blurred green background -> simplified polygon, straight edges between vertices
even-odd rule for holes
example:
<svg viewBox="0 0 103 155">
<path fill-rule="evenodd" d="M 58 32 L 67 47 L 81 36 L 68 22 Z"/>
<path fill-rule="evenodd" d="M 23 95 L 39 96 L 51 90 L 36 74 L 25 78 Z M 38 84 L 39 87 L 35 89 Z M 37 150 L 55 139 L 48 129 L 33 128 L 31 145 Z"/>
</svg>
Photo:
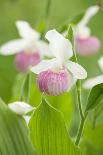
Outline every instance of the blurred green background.
<svg viewBox="0 0 103 155">
<path fill-rule="evenodd" d="M 31 1 L 25 0 L 0 0 L 0 44 L 4 43 L 12 39 L 19 38 L 19 36 L 15 26 L 15 21 L 18 20 L 25 20 L 31 23 L 34 28 L 37 27 L 37 26 L 42 19 L 45 12 L 47 1 L 48 0 L 29 0 Z M 72 18 L 72 17 L 88 7 L 94 4 L 96 4 L 96 0 L 52 0 L 50 8 L 50 14 L 48 18 L 49 26 L 49 28 L 57 28 L 65 22 L 65 20 Z M 13 64 L 13 58 L 12 56 L 6 57 L 2 57 L 0 54 L 0 95 L 5 101 L 9 101 L 11 94 L 11 87 L 14 81 L 16 74 L 17 74 L 12 64 Z M 89 77 L 93 75 L 95 75 L 99 73 L 99 69 L 97 65 L 97 61 L 99 57 L 102 53 L 102 49 L 101 48 L 101 52 L 95 56 L 89 57 L 80 57 L 79 60 L 80 63 L 87 68 Z M 101 12 L 100 12 L 93 18 L 89 24 L 90 25 L 92 29 L 92 33 L 100 38 L 101 42 L 103 41 L 103 34 L 102 30 L 103 26 L 103 13 Z"/>
<path fill-rule="evenodd" d="M 31 1 L 25 0 L 0 0 L 0 45 L 1 45 L 7 41 L 17 38 L 19 38 L 19 36 L 15 26 L 15 21 L 18 20 L 25 20 L 29 22 L 34 28 L 38 25 L 43 18 L 46 8 L 47 0 L 29 0 Z M 57 28 L 62 25 L 66 20 L 71 18 L 87 8 L 92 5 L 96 4 L 96 0 L 52 0 L 52 2 L 50 8 L 50 13 L 48 19 L 49 26 L 48 29 L 53 28 L 59 29 Z M 101 74 L 101 72 L 98 66 L 97 62 L 100 56 L 103 55 L 103 48 L 102 44 L 103 40 L 103 12 L 101 11 L 93 18 L 89 24 L 92 30 L 92 34 L 98 37 L 101 41 L 101 49 L 99 53 L 94 56 L 86 57 L 82 57 L 78 56 L 79 63 L 83 65 L 87 70 L 88 74 L 88 77 L 92 77 Z M 18 73 L 17 73 L 13 64 L 13 62 L 14 56 L 8 56 L 4 57 L 0 55 L 0 95 L 7 103 L 11 100 L 12 88 L 13 85 L 15 80 Z M 89 124 L 86 126 L 85 133 L 85 138 L 90 140 L 91 141 L 87 144 L 88 148 L 94 143 L 92 147 L 95 148 L 96 145 L 97 147 L 97 151 L 99 148 L 99 152 L 98 154 L 98 150 L 96 155 L 103 155 L 103 140 L 101 137 L 101 135 L 103 131 L 103 122 L 102 120 L 102 125 L 98 126 L 95 130 L 92 130 Z M 64 112 L 65 118 L 70 118 L 71 113 L 72 109 L 70 104 L 71 98 L 68 94 L 64 94 L 63 96 L 49 99 L 54 106 L 56 101 L 56 107 L 58 107 Z M 83 104 L 85 104 L 88 91 L 83 91 L 83 95 L 82 100 L 83 100 Z M 76 128 L 78 121 L 73 117 L 72 119 L 74 120 L 75 124 L 73 124 L 72 125 L 72 129 Z M 38 92 L 39 96 L 35 99 L 34 97 L 35 105 L 37 105 L 38 104 L 40 95 Z M 95 155 L 94 152 L 90 152 L 87 154 L 91 155 Z M 73 94 L 73 98 L 75 101 L 75 94 Z M 73 134 L 73 130 L 72 130 L 71 135 Z M 76 126 L 73 128 L 73 125 Z M 74 113 L 71 114 L 74 115 Z M 101 139 L 101 141 L 98 140 Z M 65 106 L 64 104 L 65 101 Z M 95 140 L 92 139 L 94 138 Z"/>
</svg>

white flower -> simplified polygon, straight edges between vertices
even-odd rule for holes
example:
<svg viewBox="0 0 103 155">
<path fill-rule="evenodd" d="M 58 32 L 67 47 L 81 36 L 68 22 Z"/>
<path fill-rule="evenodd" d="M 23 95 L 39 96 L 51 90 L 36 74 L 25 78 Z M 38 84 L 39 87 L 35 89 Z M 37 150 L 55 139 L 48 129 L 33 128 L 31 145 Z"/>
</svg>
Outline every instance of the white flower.
<svg viewBox="0 0 103 155">
<path fill-rule="evenodd" d="M 24 115 L 33 110 L 34 108 L 28 104 L 24 102 L 16 101 L 18 102 L 9 103 L 8 106 L 11 110 L 20 115 Z"/>
<path fill-rule="evenodd" d="M 16 24 L 19 34 L 21 37 L 21 39 L 18 39 L 12 40 L 6 43 L 0 47 L 0 54 L 5 55 L 10 55 L 18 53 L 24 50 L 24 51 L 31 52 L 39 51 L 42 57 L 43 56 L 51 56 L 51 54 L 48 50 L 48 44 L 43 41 L 40 40 L 40 34 L 32 28 L 31 27 L 26 21 L 17 21 Z"/>
<path fill-rule="evenodd" d="M 17 101 L 18 102 L 9 103 L 8 106 L 10 109 L 11 110 L 17 114 L 23 116 L 27 124 L 28 124 L 29 120 L 30 120 L 30 116 L 26 115 L 27 113 L 35 109 L 35 107 L 33 107 L 26 103 L 25 102 Z"/>
<path fill-rule="evenodd" d="M 78 36 L 82 38 L 86 38 L 90 36 L 91 32 L 90 28 L 87 26 L 88 23 L 93 16 L 99 11 L 100 7 L 96 5 L 94 6 L 92 6 L 88 8 L 82 20 L 77 24 L 75 32 L 76 34 L 76 36 Z"/>
<path fill-rule="evenodd" d="M 99 76 L 94 77 L 87 80 L 83 83 L 83 87 L 86 89 L 90 89 L 96 85 L 99 84 L 103 83 L 103 75 L 99 75 Z M 103 72 L 103 57 L 101 57 L 98 62 L 100 68 Z"/>
<path fill-rule="evenodd" d="M 70 59 L 73 55 L 73 51 L 71 42 L 67 39 L 65 38 L 59 33 L 55 30 L 51 30 L 47 32 L 45 38 L 46 36 L 46 38 L 49 42 L 50 51 L 52 52 L 55 58 L 50 60 L 44 60 L 42 61 L 37 65 L 31 68 L 31 71 L 35 73 L 36 74 L 38 74 L 44 71 L 49 70 L 53 70 L 54 72 L 56 71 L 58 72 L 59 70 L 66 69 L 68 72 L 68 74 L 72 74 L 73 75 L 72 82 L 70 83 L 74 83 L 74 78 L 76 82 L 77 79 L 85 79 L 87 77 L 87 73 L 83 67 L 76 63 L 69 60 L 67 59 Z"/>
</svg>

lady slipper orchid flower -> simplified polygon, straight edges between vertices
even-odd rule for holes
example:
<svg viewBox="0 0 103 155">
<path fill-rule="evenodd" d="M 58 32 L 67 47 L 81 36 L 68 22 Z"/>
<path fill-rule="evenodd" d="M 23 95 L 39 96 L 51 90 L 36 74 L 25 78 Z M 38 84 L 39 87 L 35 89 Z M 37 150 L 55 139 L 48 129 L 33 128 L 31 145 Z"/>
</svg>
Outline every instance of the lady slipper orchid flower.
<svg viewBox="0 0 103 155">
<path fill-rule="evenodd" d="M 83 18 L 78 24 L 75 29 L 75 33 L 76 49 L 77 53 L 83 56 L 87 56 L 92 55 L 98 52 L 100 47 L 100 42 L 98 38 L 94 36 L 91 36 L 91 31 L 89 27 L 87 25 L 90 20 L 99 10 L 99 6 L 93 6 L 89 8 L 88 8 Z"/>
<path fill-rule="evenodd" d="M 41 60 L 43 56 L 50 56 L 50 52 L 48 50 L 48 44 L 43 41 L 40 40 L 40 34 L 33 29 L 31 27 L 28 22 L 22 21 L 17 21 L 16 24 L 18 31 L 21 37 L 21 39 L 16 39 L 8 42 L 0 47 L 0 54 L 5 55 L 9 55 L 16 54 L 15 59 L 15 65 L 18 71 L 24 72 L 28 70 L 29 68 L 30 67 L 35 65 L 39 63 Z"/>
<path fill-rule="evenodd" d="M 83 87 L 86 89 L 90 89 L 98 84 L 99 84 L 103 83 L 103 75 L 98 75 L 100 76 L 97 76 L 93 78 L 91 78 L 87 80 L 83 83 Z M 103 57 L 101 57 L 98 62 L 100 68 L 103 73 Z"/>
<path fill-rule="evenodd" d="M 29 120 L 30 120 L 30 116 L 27 116 L 26 114 L 31 111 L 35 109 L 35 108 L 24 102 L 16 101 L 18 102 L 9 103 L 8 105 L 9 109 L 16 113 L 17 114 L 23 116 L 27 124 L 28 124 Z"/>
<path fill-rule="evenodd" d="M 73 51 L 71 42 L 67 39 L 65 38 L 59 33 L 55 30 L 51 30 L 47 32 L 45 37 L 49 42 L 50 51 L 52 52 L 55 58 L 54 58 L 50 60 L 44 60 L 42 61 L 37 65 L 31 68 L 31 71 L 38 75 L 37 80 L 37 84 L 41 92 L 43 92 L 46 94 L 54 96 L 60 95 L 62 93 L 68 90 L 70 90 L 71 86 L 75 83 L 77 79 L 84 79 L 87 77 L 87 73 L 83 67 L 76 63 L 69 60 L 73 55 Z"/>
</svg>

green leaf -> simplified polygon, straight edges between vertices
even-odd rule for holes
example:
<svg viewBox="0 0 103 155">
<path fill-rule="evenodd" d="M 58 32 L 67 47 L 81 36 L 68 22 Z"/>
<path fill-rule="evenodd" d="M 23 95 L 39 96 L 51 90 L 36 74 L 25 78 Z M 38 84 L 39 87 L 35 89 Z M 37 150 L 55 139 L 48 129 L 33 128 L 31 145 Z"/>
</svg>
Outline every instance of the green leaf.
<svg viewBox="0 0 103 155">
<path fill-rule="evenodd" d="M 31 119 L 29 124 L 30 130 L 30 135 L 33 143 L 37 151 L 38 155 L 80 155 L 80 152 L 78 148 L 74 146 L 74 145 L 70 139 L 65 125 L 64 120 L 60 112 L 47 103 L 47 101 L 43 99 L 42 103 L 39 105 L 37 109 L 34 113 Z"/>
<path fill-rule="evenodd" d="M 72 44 L 73 42 L 74 37 L 73 32 L 72 25 L 70 23 L 66 37 L 67 39 L 71 41 Z"/>
<path fill-rule="evenodd" d="M 73 25 L 77 25 L 81 20 L 83 17 L 85 13 L 85 11 L 82 12 L 70 19 L 65 22 L 65 24 L 64 24 L 59 28 L 60 32 L 63 32 L 67 30 L 68 29 L 68 25 L 72 23 Z"/>
<path fill-rule="evenodd" d="M 17 115 L 10 110 L 9 109 L 7 105 L 0 99 L 0 127 L 1 125 L 0 132 L 0 154 L 3 155 L 35 155 L 35 153 L 31 143 L 28 137 L 28 132 L 27 127 L 23 118 Z"/>
<path fill-rule="evenodd" d="M 13 61 L 14 57 L 12 56 L 7 57 L 3 56 L 0 55 L 0 95 L 5 101 L 6 102 L 10 101 L 11 93 L 12 93 L 12 89 L 11 89 L 13 85 L 14 81 L 15 78 L 17 73 L 15 71 L 14 64 L 13 66 Z M 3 65 L 4 63 L 5 61 L 5 65 Z M 1 38 L 0 41 L 2 40 Z M 9 38 L 8 39 L 9 41 Z"/>
<path fill-rule="evenodd" d="M 99 104 L 100 104 L 103 99 L 103 84 L 99 84 L 95 86 L 94 86 L 91 91 L 89 95 L 86 108 L 86 112 L 93 109 Z"/>
<path fill-rule="evenodd" d="M 28 101 L 28 97 L 29 85 L 29 79 L 30 73 L 26 73 L 26 74 L 21 73 L 17 75 L 15 82 L 12 89 L 12 96 L 11 101 L 23 100 L 23 101 L 27 102 Z"/>
<path fill-rule="evenodd" d="M 102 136 L 103 132 L 103 124 L 99 125 L 99 126 L 94 128 L 93 130 L 91 126 L 88 122 L 87 124 L 86 122 L 84 130 L 84 136 L 86 137 L 84 137 L 86 141 L 88 141 L 92 146 L 93 144 L 95 154 L 93 153 L 91 153 L 90 148 L 92 151 L 93 148 L 91 147 L 90 146 L 88 151 L 90 153 L 86 155 L 102 155 L 103 153 L 103 140 Z"/>
<path fill-rule="evenodd" d="M 12 101 L 16 100 L 20 100 L 22 98 L 23 94 L 24 85 L 26 80 L 26 75 L 24 74 L 20 74 L 22 73 L 18 74 L 15 80 L 14 84 L 12 88 L 12 96 L 11 101 L 14 100 Z"/>
<path fill-rule="evenodd" d="M 71 23 L 75 25 L 79 23 L 83 17 L 85 13 L 85 11 L 83 11 L 81 12 L 72 18 L 70 19 L 69 23 Z"/>
</svg>

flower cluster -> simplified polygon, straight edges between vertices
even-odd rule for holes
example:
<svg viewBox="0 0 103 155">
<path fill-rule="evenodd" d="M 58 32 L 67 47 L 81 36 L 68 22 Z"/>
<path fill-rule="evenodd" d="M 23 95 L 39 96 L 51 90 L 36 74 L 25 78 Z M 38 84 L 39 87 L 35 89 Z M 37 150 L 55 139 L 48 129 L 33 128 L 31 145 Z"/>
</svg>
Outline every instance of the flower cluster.
<svg viewBox="0 0 103 155">
<path fill-rule="evenodd" d="M 40 91 L 48 95 L 55 96 L 59 95 L 65 92 L 69 91 L 79 78 L 80 79 L 84 79 L 87 77 L 87 73 L 85 69 L 80 65 L 77 63 L 70 60 L 71 57 L 72 59 L 73 53 L 73 48 L 72 43 L 61 34 L 54 29 L 50 30 L 46 33 L 45 37 L 49 43 L 44 42 L 41 38 L 41 37 L 40 33 L 33 29 L 27 22 L 23 21 L 17 21 L 16 26 L 21 37 L 21 39 L 16 39 L 8 42 L 0 47 L 0 54 L 5 55 L 11 55 L 15 54 L 15 58 L 14 62 L 17 70 L 22 72 L 26 72 L 30 69 L 33 73 L 37 74 L 37 84 Z M 94 36 L 91 36 L 91 31 L 89 27 L 87 25 L 90 19 L 99 11 L 99 7 L 97 6 L 91 6 L 86 12 L 82 20 L 78 23 L 74 29 L 76 47 L 76 51 L 81 55 L 85 56 L 94 54 L 99 50 L 100 46 L 100 42 L 98 38 Z M 33 109 L 34 108 L 23 102 L 14 102 L 16 103 L 9 104 L 9 108 L 14 111 L 18 114 L 23 115 L 27 115 L 25 114 Z M 95 78 L 88 80 L 84 83 L 84 87 L 86 88 L 90 88 L 99 83 L 103 83 L 103 75 L 102 75 Z M 101 58 L 99 62 L 100 65 L 103 71 L 103 58 Z M 44 59 L 45 56 L 50 58 L 52 59 Z"/>
</svg>

